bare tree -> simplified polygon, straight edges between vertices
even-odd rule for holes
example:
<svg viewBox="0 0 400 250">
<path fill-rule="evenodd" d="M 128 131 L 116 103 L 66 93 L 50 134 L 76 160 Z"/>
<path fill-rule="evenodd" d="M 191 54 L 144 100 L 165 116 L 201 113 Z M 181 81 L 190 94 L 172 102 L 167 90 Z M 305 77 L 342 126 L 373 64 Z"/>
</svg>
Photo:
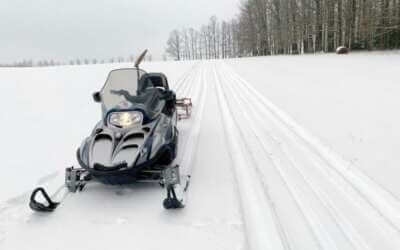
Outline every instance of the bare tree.
<svg viewBox="0 0 400 250">
<path fill-rule="evenodd" d="M 182 48 L 184 54 L 189 53 L 194 56 L 207 59 L 223 57 L 252 56 L 278 54 L 289 54 L 327 52 L 332 52 L 339 46 L 345 46 L 351 49 L 385 49 L 400 48 L 400 0 L 242 0 L 239 9 L 239 15 L 234 19 L 228 22 L 224 21 L 218 22 L 217 17 L 213 16 L 209 19 L 208 24 L 201 27 L 198 31 L 198 39 L 192 37 L 193 30 L 189 30 L 190 42 L 197 40 L 190 49 Z"/>
<path fill-rule="evenodd" d="M 181 60 L 181 45 L 182 39 L 179 31 L 177 30 L 175 30 L 171 32 L 169 38 L 167 42 L 167 47 L 166 51 L 169 55 L 173 57 L 177 60 Z"/>
</svg>

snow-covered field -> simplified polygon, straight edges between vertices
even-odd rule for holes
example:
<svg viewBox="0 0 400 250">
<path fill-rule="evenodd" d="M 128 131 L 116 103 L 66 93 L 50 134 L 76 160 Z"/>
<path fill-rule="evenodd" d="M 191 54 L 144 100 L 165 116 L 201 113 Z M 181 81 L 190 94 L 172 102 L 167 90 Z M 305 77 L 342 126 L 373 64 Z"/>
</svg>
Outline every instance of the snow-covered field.
<svg viewBox="0 0 400 250">
<path fill-rule="evenodd" d="M 192 180 L 187 207 L 182 210 L 166 211 L 160 206 L 165 193 L 156 185 L 108 186 L 89 184 L 83 193 L 68 194 L 61 206 L 53 214 L 35 214 L 28 209 L 29 190 L 39 184 L 53 190 L 63 182 L 64 168 L 75 164 L 75 150 L 100 117 L 99 107 L 91 100 L 91 93 L 101 87 L 109 70 L 127 65 L 73 66 L 31 69 L 0 69 L 0 100 L 3 110 L 0 120 L 3 130 L 1 147 L 2 157 L 0 184 L 0 249 L 209 249 L 400 249 L 400 211 L 399 158 L 396 153 L 400 145 L 399 119 L 396 110 L 400 105 L 399 53 L 372 53 L 347 55 L 289 56 L 194 62 L 161 62 L 142 65 L 149 71 L 161 71 L 166 73 L 179 96 L 191 96 L 194 102 L 193 117 L 180 123 L 180 150 L 178 158 L 192 169 Z"/>
<path fill-rule="evenodd" d="M 400 198 L 399 166 L 400 160 L 399 152 L 400 146 L 400 120 L 398 116 L 400 104 L 400 51 L 389 51 L 387 52 L 357 53 L 346 56 L 339 56 L 332 54 L 316 56 L 280 56 L 265 58 L 251 58 L 239 60 L 233 60 L 229 62 L 236 72 L 243 77 L 272 102 L 289 114 L 304 127 L 322 140 L 328 146 L 342 155 L 346 159 L 387 189 Z"/>
</svg>

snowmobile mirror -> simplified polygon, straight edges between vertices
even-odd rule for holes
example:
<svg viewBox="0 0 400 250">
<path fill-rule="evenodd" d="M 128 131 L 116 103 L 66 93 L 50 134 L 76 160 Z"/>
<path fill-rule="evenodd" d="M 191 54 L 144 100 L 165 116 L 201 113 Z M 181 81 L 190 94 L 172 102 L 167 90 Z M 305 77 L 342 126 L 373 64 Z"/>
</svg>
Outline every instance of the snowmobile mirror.
<svg viewBox="0 0 400 250">
<path fill-rule="evenodd" d="M 148 50 L 146 50 L 148 49 L 144 50 L 140 56 L 139 56 L 135 62 L 135 67 L 138 68 L 139 68 L 140 63 L 141 63 L 145 56 Z"/>
<path fill-rule="evenodd" d="M 101 97 L 100 92 L 97 91 L 92 94 L 93 98 L 94 101 L 98 103 L 101 102 Z"/>
</svg>

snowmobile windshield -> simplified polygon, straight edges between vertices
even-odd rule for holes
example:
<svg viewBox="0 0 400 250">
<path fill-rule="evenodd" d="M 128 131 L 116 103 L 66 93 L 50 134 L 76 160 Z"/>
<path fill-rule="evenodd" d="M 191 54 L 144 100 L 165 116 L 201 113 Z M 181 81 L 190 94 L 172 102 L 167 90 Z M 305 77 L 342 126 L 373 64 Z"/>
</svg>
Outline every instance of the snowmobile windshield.
<svg viewBox="0 0 400 250">
<path fill-rule="evenodd" d="M 129 108 L 135 100 L 136 95 L 137 97 L 138 84 L 138 80 L 145 72 L 139 69 L 135 68 L 125 68 L 111 71 L 101 92 L 102 101 L 106 112 L 111 109 L 120 109 Z"/>
</svg>

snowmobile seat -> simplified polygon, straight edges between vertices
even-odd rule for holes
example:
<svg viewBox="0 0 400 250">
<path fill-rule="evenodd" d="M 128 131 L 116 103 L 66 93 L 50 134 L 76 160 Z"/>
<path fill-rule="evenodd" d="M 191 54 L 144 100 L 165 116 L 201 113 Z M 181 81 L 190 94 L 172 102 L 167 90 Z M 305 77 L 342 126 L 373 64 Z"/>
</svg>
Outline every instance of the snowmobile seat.
<svg viewBox="0 0 400 250">
<path fill-rule="evenodd" d="M 163 73 L 145 73 L 141 78 L 139 82 L 138 91 L 138 93 L 142 92 L 147 89 L 150 88 L 156 88 L 167 91 L 169 88 L 168 81 L 166 77 Z"/>
</svg>

